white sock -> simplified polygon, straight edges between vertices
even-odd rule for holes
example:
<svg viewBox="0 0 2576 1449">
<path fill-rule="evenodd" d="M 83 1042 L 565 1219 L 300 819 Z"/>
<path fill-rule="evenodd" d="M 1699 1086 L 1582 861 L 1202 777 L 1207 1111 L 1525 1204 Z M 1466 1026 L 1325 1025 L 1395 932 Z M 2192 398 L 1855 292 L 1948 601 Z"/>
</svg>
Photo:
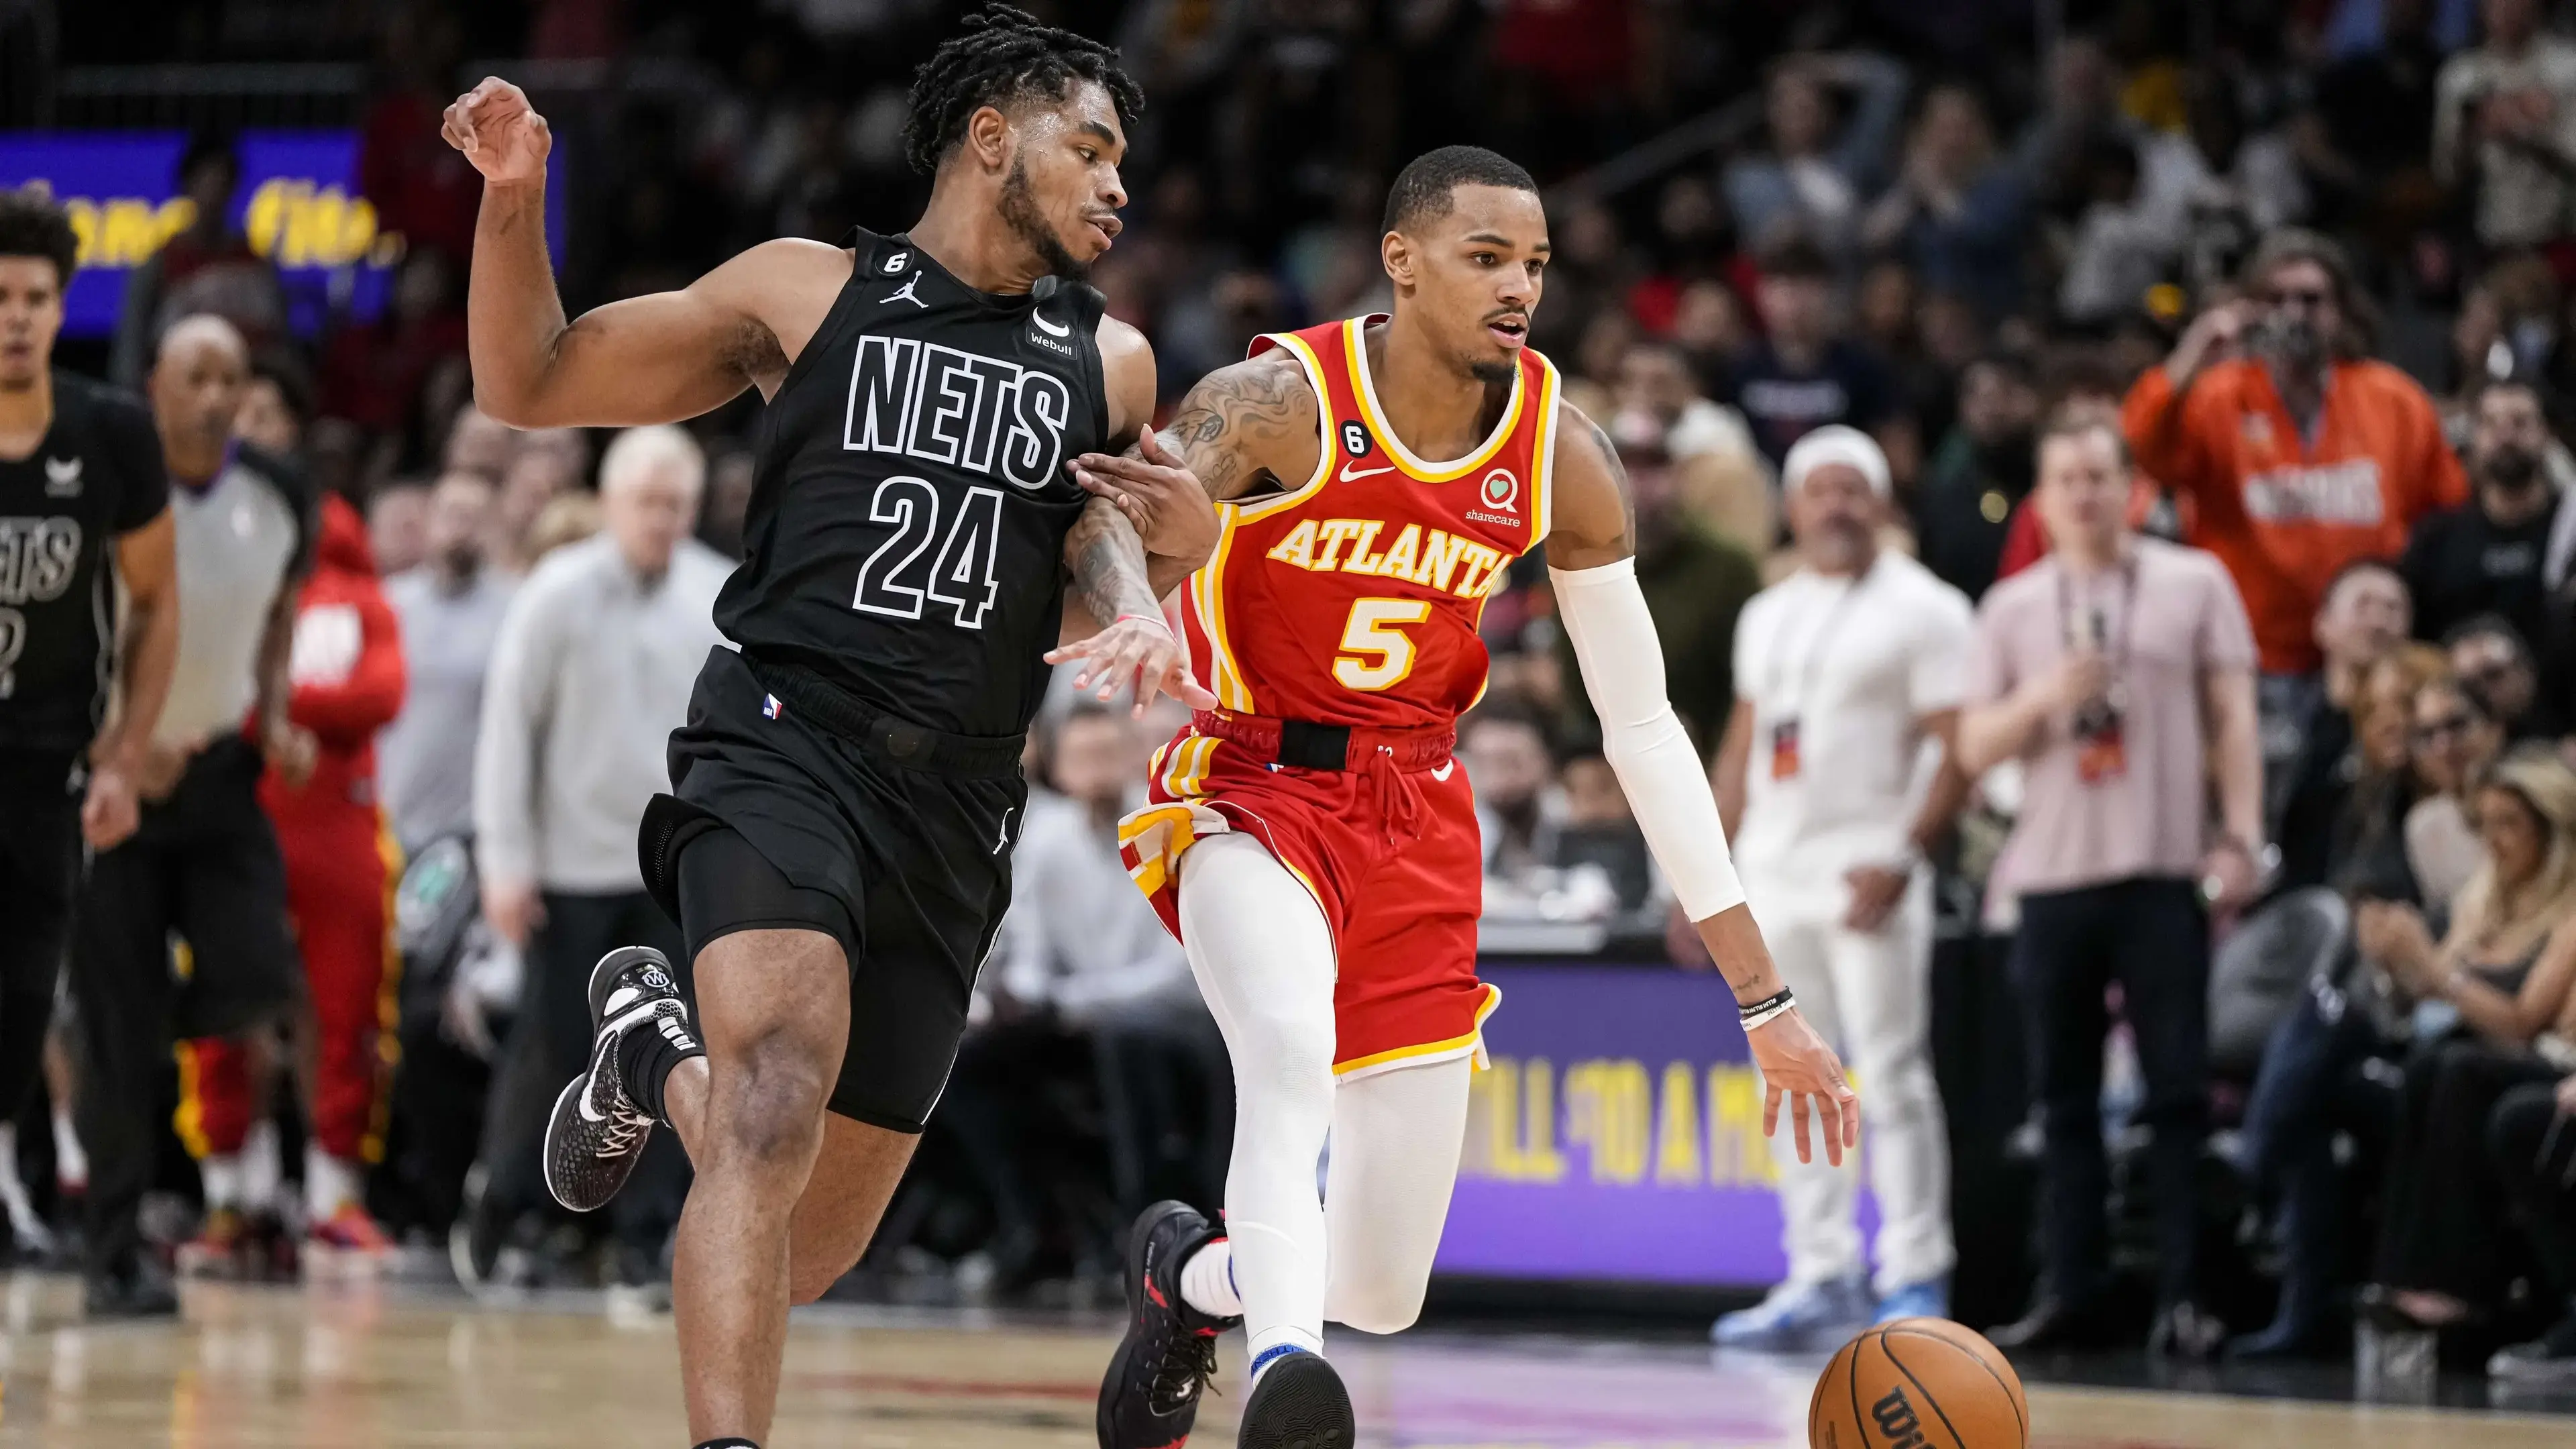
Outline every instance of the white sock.
<svg viewBox="0 0 2576 1449">
<path fill-rule="evenodd" d="M 1204 1245 L 1183 1264 L 1180 1279 L 1181 1296 L 1188 1306 L 1200 1313 L 1219 1318 L 1240 1317 L 1244 1311 L 1241 1298 L 1233 1282 L 1229 1239 L 1219 1238 Z"/>
<path fill-rule="evenodd" d="M 358 1201 L 360 1193 L 360 1173 L 356 1165 L 333 1156 L 315 1144 L 307 1143 L 304 1176 L 307 1218 L 309 1222 L 317 1224 L 326 1221 L 347 1204 Z"/>
<path fill-rule="evenodd" d="M 206 1209 L 210 1212 L 223 1209 L 240 1209 L 244 1200 L 244 1165 L 240 1154 L 214 1154 L 200 1160 L 199 1167 Z"/>
<path fill-rule="evenodd" d="M 283 1179 L 282 1153 L 275 1121 L 263 1117 L 251 1124 L 240 1157 L 242 1164 L 241 1203 L 246 1211 L 271 1211 L 280 1204 Z"/>
<path fill-rule="evenodd" d="M 88 1179 L 88 1159 L 78 1136 L 72 1114 L 67 1110 L 56 1110 L 52 1115 L 52 1127 L 57 1167 L 57 1182 L 63 1186 L 85 1190 Z"/>
<path fill-rule="evenodd" d="M 1320 1351 L 1326 1292 L 1327 1238 L 1316 1170 L 1333 1117 L 1336 958 L 1330 932 L 1311 895 L 1255 839 L 1226 833 L 1201 840 L 1182 862 L 1180 912 L 1192 971 L 1226 1039 L 1236 1080 L 1237 1120 L 1226 1188 L 1228 1259 L 1254 1358 L 1282 1345 Z"/>
<path fill-rule="evenodd" d="M 1320 1335 L 1298 1327 L 1285 1325 L 1269 1330 L 1249 1343 L 1247 1348 L 1250 1383 L 1255 1385 L 1274 1363 L 1292 1353 L 1300 1351 L 1319 1355 L 1323 1352 Z"/>
<path fill-rule="evenodd" d="M 51 1235 L 35 1211 L 18 1171 L 14 1124 L 0 1122 L 0 1206 L 4 1206 L 10 1228 L 19 1239 L 49 1243 Z"/>
</svg>

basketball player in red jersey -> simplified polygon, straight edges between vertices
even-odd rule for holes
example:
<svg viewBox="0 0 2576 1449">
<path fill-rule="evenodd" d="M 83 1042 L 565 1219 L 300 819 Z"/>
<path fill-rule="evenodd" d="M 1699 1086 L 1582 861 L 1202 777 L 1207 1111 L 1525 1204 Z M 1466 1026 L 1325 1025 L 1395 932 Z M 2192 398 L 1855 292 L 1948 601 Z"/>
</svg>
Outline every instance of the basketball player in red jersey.
<svg viewBox="0 0 2576 1449">
<path fill-rule="evenodd" d="M 1181 1203 L 1150 1208 L 1131 1239 L 1131 1325 L 1100 1394 L 1102 1449 L 1164 1449 L 1187 1438 L 1219 1330 L 1243 1318 L 1254 1380 L 1239 1439 L 1245 1449 L 1349 1449 L 1354 1431 L 1349 1396 L 1320 1352 L 1323 1322 L 1393 1333 L 1417 1317 L 1451 1193 L 1483 1020 L 1499 995 L 1474 972 L 1482 858 L 1468 780 L 1451 756 L 1456 718 L 1482 695 L 1488 667 L 1476 622 L 1512 560 L 1544 543 L 1558 601 L 1615 768 L 1663 871 L 1736 994 L 1767 1089 L 1766 1132 L 1786 1099 L 1800 1159 L 1810 1158 L 1810 1106 L 1830 1160 L 1858 1141 L 1855 1102 L 1837 1058 L 1796 1012 L 1743 901 L 1702 763 L 1666 700 L 1662 655 L 1633 571 L 1633 524 L 1617 455 L 1598 427 L 1560 398 L 1556 369 L 1523 345 L 1550 248 L 1541 203 L 1528 173 L 1493 152 L 1455 146 L 1420 157 L 1394 182 L 1381 241 L 1395 312 L 1259 338 L 1249 359 L 1205 378 L 1184 402 L 1168 438 L 1219 506 L 1220 542 L 1185 591 L 1184 620 L 1198 680 L 1218 701 L 1156 755 L 1148 805 L 1121 830 L 1130 871 L 1183 943 L 1235 1062 L 1238 1113 L 1223 1232 Z M 1091 455 L 1080 476 L 1150 530 L 1158 510 L 1190 505 L 1171 469 Z M 1330 1183 L 1319 1202 L 1315 1168 L 1330 1133 Z"/>
</svg>

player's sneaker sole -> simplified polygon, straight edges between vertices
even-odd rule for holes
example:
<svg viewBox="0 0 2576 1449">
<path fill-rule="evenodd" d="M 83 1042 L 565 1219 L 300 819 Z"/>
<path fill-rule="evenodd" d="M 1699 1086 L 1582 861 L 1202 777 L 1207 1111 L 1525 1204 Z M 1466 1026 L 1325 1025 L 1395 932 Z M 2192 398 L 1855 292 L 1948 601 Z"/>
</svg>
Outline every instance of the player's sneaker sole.
<svg viewBox="0 0 2576 1449">
<path fill-rule="evenodd" d="M 545 1136 L 543 1166 L 549 1192 L 567 1209 L 585 1213 L 607 1204 L 630 1176 L 649 1140 L 654 1121 L 635 1105 L 618 1073 L 618 1045 L 625 1031 L 640 1029 L 688 1034 L 687 1014 L 665 956 L 649 947 L 622 947 L 605 954 L 595 966 L 587 989 L 595 1033 L 588 1069 L 567 1084 L 556 1101 Z"/>
<path fill-rule="evenodd" d="M 1352 1449 L 1356 1437 L 1354 1413 L 1345 1387 L 1333 1367 L 1319 1354 L 1299 1352 L 1286 1355 L 1264 1371 L 1246 1406 L 1238 1438 L 1238 1449 Z"/>
</svg>

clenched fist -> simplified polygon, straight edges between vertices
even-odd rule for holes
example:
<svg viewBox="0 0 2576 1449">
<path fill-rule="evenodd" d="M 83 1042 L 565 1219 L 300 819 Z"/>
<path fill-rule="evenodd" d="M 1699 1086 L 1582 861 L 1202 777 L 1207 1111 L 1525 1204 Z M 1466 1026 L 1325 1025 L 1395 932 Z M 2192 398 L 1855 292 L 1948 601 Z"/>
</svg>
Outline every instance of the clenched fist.
<svg viewBox="0 0 2576 1449">
<path fill-rule="evenodd" d="M 516 184 L 542 181 L 552 136 L 546 120 L 534 110 L 520 87 L 495 77 L 487 77 L 444 110 L 442 136 L 465 155 L 490 184 Z"/>
</svg>

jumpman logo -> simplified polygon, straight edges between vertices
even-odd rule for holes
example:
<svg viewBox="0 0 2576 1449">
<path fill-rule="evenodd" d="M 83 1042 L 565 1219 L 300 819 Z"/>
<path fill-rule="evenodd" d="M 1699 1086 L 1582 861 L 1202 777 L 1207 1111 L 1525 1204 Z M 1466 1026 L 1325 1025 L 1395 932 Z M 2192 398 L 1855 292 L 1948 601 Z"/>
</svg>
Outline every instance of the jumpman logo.
<svg viewBox="0 0 2576 1449">
<path fill-rule="evenodd" d="M 927 309 L 927 303 L 918 298 L 915 293 L 922 274 L 916 271 L 903 286 L 880 300 L 880 306 L 898 300 L 909 301 L 919 308 Z"/>
</svg>

